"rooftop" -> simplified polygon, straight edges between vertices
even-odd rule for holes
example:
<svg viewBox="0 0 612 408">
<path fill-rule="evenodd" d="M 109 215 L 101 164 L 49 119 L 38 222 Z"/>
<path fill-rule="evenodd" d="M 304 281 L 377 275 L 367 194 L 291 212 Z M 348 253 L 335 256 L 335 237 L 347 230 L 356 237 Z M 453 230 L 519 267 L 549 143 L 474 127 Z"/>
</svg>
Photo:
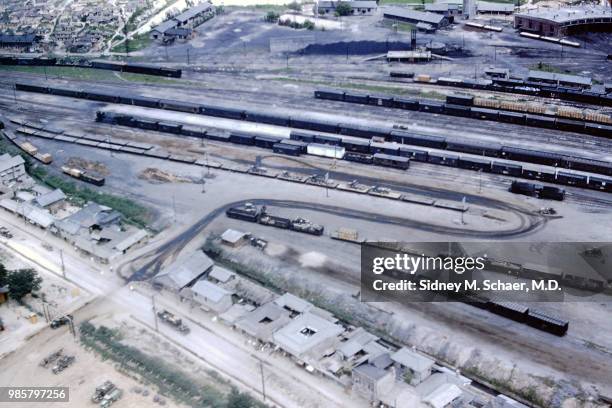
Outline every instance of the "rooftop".
<svg viewBox="0 0 612 408">
<path fill-rule="evenodd" d="M 214 265 L 208 276 L 222 283 L 225 283 L 235 276 L 235 273 L 232 272 L 224 268 L 217 265 Z"/>
<path fill-rule="evenodd" d="M 428 12 L 422 12 L 409 9 L 405 8 L 395 7 L 389 7 L 384 10 L 384 17 L 398 17 L 433 24 L 440 24 L 445 17 L 439 14 Z"/>
<path fill-rule="evenodd" d="M 529 79 L 537 79 L 551 81 L 555 81 L 567 83 L 573 83 L 583 85 L 592 85 L 592 79 L 588 77 L 566 74 L 549 72 L 545 71 L 530 70 L 528 76 Z"/>
<path fill-rule="evenodd" d="M 511 3 L 504 4 L 504 3 L 487 2 L 483 1 L 477 1 L 477 10 L 481 12 L 514 12 L 514 5 Z"/>
<path fill-rule="evenodd" d="M 208 281 L 202 280 L 197 281 L 190 290 L 197 296 L 202 297 L 214 303 L 221 301 L 224 297 L 232 294 L 233 293 L 227 290 Z"/>
<path fill-rule="evenodd" d="M 236 326 L 248 334 L 261 340 L 268 342 L 272 341 L 272 333 L 290 322 L 289 312 L 275 304 L 271 302 L 265 304 L 242 317 L 236 322 Z"/>
<path fill-rule="evenodd" d="M 553 21 L 559 23 L 567 23 L 579 20 L 605 18 L 612 18 L 612 9 L 596 5 L 581 5 L 578 7 L 551 8 L 538 8 L 515 14 L 515 16 L 536 18 Z"/>
<path fill-rule="evenodd" d="M 213 267 L 213 261 L 203 252 L 198 250 L 185 257 L 180 258 L 155 276 L 154 280 L 157 282 L 176 287 L 174 288 L 181 289 L 202 275 L 208 270 Z"/>
<path fill-rule="evenodd" d="M 25 163 L 23 158 L 19 155 L 11 157 L 9 154 L 4 154 L 0 156 L 0 172 L 3 172 L 17 166 L 22 165 Z"/>
<path fill-rule="evenodd" d="M 433 366 L 435 362 L 431 359 L 408 349 L 404 347 L 394 353 L 390 356 L 392 360 L 414 371 L 419 372 L 424 371 L 429 369 Z"/>
<path fill-rule="evenodd" d="M 300 357 L 325 341 L 336 337 L 344 331 L 343 327 L 330 321 L 311 313 L 306 313 L 297 317 L 286 326 L 274 333 L 273 337 L 276 344 L 286 351 L 295 356 Z"/>
<path fill-rule="evenodd" d="M 56 203 L 65 199 L 66 197 L 62 190 L 57 189 L 47 193 L 39 196 L 35 198 L 35 202 L 42 207 L 46 207 Z"/>
<path fill-rule="evenodd" d="M 286 309 L 299 313 L 305 313 L 313 308 L 312 304 L 300 298 L 289 293 L 287 293 L 274 300 L 275 304 Z"/>
</svg>

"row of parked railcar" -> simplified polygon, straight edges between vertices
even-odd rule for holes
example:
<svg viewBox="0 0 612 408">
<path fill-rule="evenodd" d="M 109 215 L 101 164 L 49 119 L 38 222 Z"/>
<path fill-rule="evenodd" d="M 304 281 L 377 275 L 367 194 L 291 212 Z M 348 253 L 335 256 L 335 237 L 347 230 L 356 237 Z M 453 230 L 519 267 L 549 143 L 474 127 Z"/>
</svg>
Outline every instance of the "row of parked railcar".
<svg viewBox="0 0 612 408">
<path fill-rule="evenodd" d="M 390 96 L 372 95 L 332 90 L 315 90 L 315 98 L 379 106 L 455 116 L 517 124 L 526 126 L 574 132 L 612 138 L 612 125 L 603 124 L 580 120 L 576 120 L 540 115 L 470 106 L 463 104 L 455 104 L 429 100 L 417 100 L 406 98 L 397 98 Z"/>
<path fill-rule="evenodd" d="M 541 330 L 558 336 L 562 336 L 566 334 L 569 327 L 569 321 L 552 316 L 538 310 L 532 309 L 525 305 L 508 302 L 502 302 L 491 300 L 477 304 L 473 300 L 470 304 L 484 308 L 491 312 Z"/>
<path fill-rule="evenodd" d="M 439 138 L 423 135 L 424 139 L 414 139 L 420 136 L 398 131 L 394 134 L 398 143 L 385 143 L 373 140 L 350 139 L 303 131 L 292 131 L 289 139 L 274 136 L 255 134 L 244 132 L 232 132 L 228 135 L 208 132 L 199 127 L 133 117 L 129 115 L 118 114 L 110 112 L 98 112 L 96 120 L 144 129 L 227 142 L 270 149 L 277 153 L 294 156 L 309 153 L 309 146 L 329 145 L 341 147 L 344 152 L 343 159 L 364 164 L 370 164 L 407 170 L 412 160 L 421 162 L 486 172 L 604 191 L 612 192 L 612 180 L 604 177 L 588 176 L 553 170 L 538 166 L 531 166 L 499 160 L 492 160 L 483 155 L 484 145 L 475 145 L 482 150 L 462 149 L 464 153 L 477 154 L 482 157 L 414 147 L 413 144 L 439 149 Z M 542 198 L 557 199 L 548 190 L 563 191 L 552 187 L 546 187 L 543 193 L 539 189 L 536 195 Z M 460 151 L 456 145 L 451 143 L 449 147 Z"/>
<path fill-rule="evenodd" d="M 95 60 L 85 64 L 73 65 L 67 65 L 72 67 L 87 68 L 91 68 L 131 73 L 178 78 L 182 77 L 182 70 L 177 69 L 138 63 Z M 60 64 L 56 58 L 40 57 L 22 57 L 0 56 L 0 65 L 44 66 L 67 66 L 64 64 Z"/>
<path fill-rule="evenodd" d="M 514 79 L 494 78 L 491 80 L 477 80 L 440 77 L 436 79 L 423 79 L 418 81 L 427 83 L 460 88 L 484 90 L 499 92 L 512 93 L 558 99 L 604 106 L 612 106 L 612 94 L 600 93 L 593 91 L 567 87 L 556 86 L 549 84 L 527 81 L 519 79 Z"/>
</svg>

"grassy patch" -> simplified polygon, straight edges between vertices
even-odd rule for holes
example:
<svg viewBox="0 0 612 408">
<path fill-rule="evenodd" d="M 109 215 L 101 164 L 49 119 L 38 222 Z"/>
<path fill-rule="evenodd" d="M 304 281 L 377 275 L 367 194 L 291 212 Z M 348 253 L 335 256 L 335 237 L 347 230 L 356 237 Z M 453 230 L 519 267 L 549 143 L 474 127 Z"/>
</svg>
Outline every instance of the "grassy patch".
<svg viewBox="0 0 612 408">
<path fill-rule="evenodd" d="M 149 211 L 144 207 L 129 199 L 102 192 L 95 191 L 87 187 L 80 186 L 73 182 L 65 180 L 61 177 L 48 174 L 44 168 L 39 166 L 30 168 L 30 174 L 36 179 L 52 188 L 56 188 L 60 189 L 76 204 L 81 206 L 90 201 L 112 208 L 122 214 L 126 222 L 130 223 L 143 228 L 146 227 L 150 219 Z"/>
<path fill-rule="evenodd" d="M 530 69 L 540 71 L 542 71 L 554 73 L 566 73 L 566 71 L 553 65 L 541 62 L 540 63 L 530 66 Z"/>
<path fill-rule="evenodd" d="M 152 43 L 152 39 L 150 37 L 148 32 L 146 33 L 140 34 L 133 36 L 128 42 L 128 48 L 127 52 L 132 52 L 140 50 L 148 47 Z M 124 42 L 113 47 L 110 51 L 119 53 L 126 52 L 126 48 Z"/>
<path fill-rule="evenodd" d="M 155 385 L 161 393 L 171 396 L 174 400 L 191 407 L 248 408 L 264 408 L 268 406 L 253 398 L 249 394 L 243 393 L 232 387 L 229 393 L 220 390 L 228 388 L 228 382 L 222 379 L 215 371 L 207 370 L 208 377 L 217 383 L 210 384 L 197 381 L 183 372 L 166 363 L 162 359 L 153 357 L 136 348 L 122 343 L 120 334 L 116 331 L 103 326 L 96 327 L 88 322 L 80 324 L 80 342 L 86 347 L 95 351 L 103 357 L 118 364 L 122 370 L 132 372 L 138 375 L 142 380 Z"/>
</svg>

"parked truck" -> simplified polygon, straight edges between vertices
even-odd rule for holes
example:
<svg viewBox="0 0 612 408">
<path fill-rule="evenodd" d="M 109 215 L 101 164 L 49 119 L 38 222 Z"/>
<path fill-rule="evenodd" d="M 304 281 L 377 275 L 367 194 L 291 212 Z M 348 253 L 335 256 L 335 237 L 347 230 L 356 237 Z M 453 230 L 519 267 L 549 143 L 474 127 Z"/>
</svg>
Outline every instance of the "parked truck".
<svg viewBox="0 0 612 408">
<path fill-rule="evenodd" d="M 181 319 L 177 317 L 172 313 L 166 310 L 157 313 L 157 316 L 164 322 L 174 327 L 180 332 L 185 334 L 189 333 L 190 329 L 183 323 Z"/>
<path fill-rule="evenodd" d="M 115 402 L 120 399 L 123 393 L 123 391 L 122 390 L 118 388 L 114 388 L 114 389 L 105 395 L 102 399 L 100 403 L 100 407 L 103 408 L 107 408 L 113 404 Z"/>
<path fill-rule="evenodd" d="M 91 398 L 92 402 L 97 403 L 102 401 L 104 397 L 116 389 L 116 387 L 112 382 L 107 380 L 101 385 L 97 387 L 96 388 L 94 393 Z"/>
</svg>

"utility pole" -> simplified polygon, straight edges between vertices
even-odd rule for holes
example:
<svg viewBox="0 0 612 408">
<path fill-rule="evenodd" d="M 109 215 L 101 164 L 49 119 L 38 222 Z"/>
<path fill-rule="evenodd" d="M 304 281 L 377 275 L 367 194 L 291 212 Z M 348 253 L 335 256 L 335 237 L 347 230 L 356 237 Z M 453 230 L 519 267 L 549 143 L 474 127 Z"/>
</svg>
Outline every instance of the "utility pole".
<svg viewBox="0 0 612 408">
<path fill-rule="evenodd" d="M 187 48 L 187 65 L 190 65 L 190 50 L 191 49 Z"/>
<path fill-rule="evenodd" d="M 264 374 L 263 362 L 259 359 L 258 359 L 259 361 L 261 377 L 262 387 L 262 394 L 264 402 L 266 401 L 266 400 L 265 379 Z"/>
<path fill-rule="evenodd" d="M 482 169 L 480 169 L 478 170 L 479 176 L 479 194 L 482 193 Z"/>
<path fill-rule="evenodd" d="M 173 193 L 172 198 L 173 217 L 174 223 L 176 223 L 176 209 L 175 196 Z"/>
<path fill-rule="evenodd" d="M 158 318 L 156 310 L 155 297 L 153 294 L 151 298 L 152 299 L 153 311 L 154 315 L 155 329 L 156 332 L 159 332 L 158 325 Z"/>
<path fill-rule="evenodd" d="M 64 250 L 60 249 L 60 256 L 61 262 L 62 274 L 65 280 L 66 277 L 65 264 L 64 262 L 63 251 Z"/>
</svg>

